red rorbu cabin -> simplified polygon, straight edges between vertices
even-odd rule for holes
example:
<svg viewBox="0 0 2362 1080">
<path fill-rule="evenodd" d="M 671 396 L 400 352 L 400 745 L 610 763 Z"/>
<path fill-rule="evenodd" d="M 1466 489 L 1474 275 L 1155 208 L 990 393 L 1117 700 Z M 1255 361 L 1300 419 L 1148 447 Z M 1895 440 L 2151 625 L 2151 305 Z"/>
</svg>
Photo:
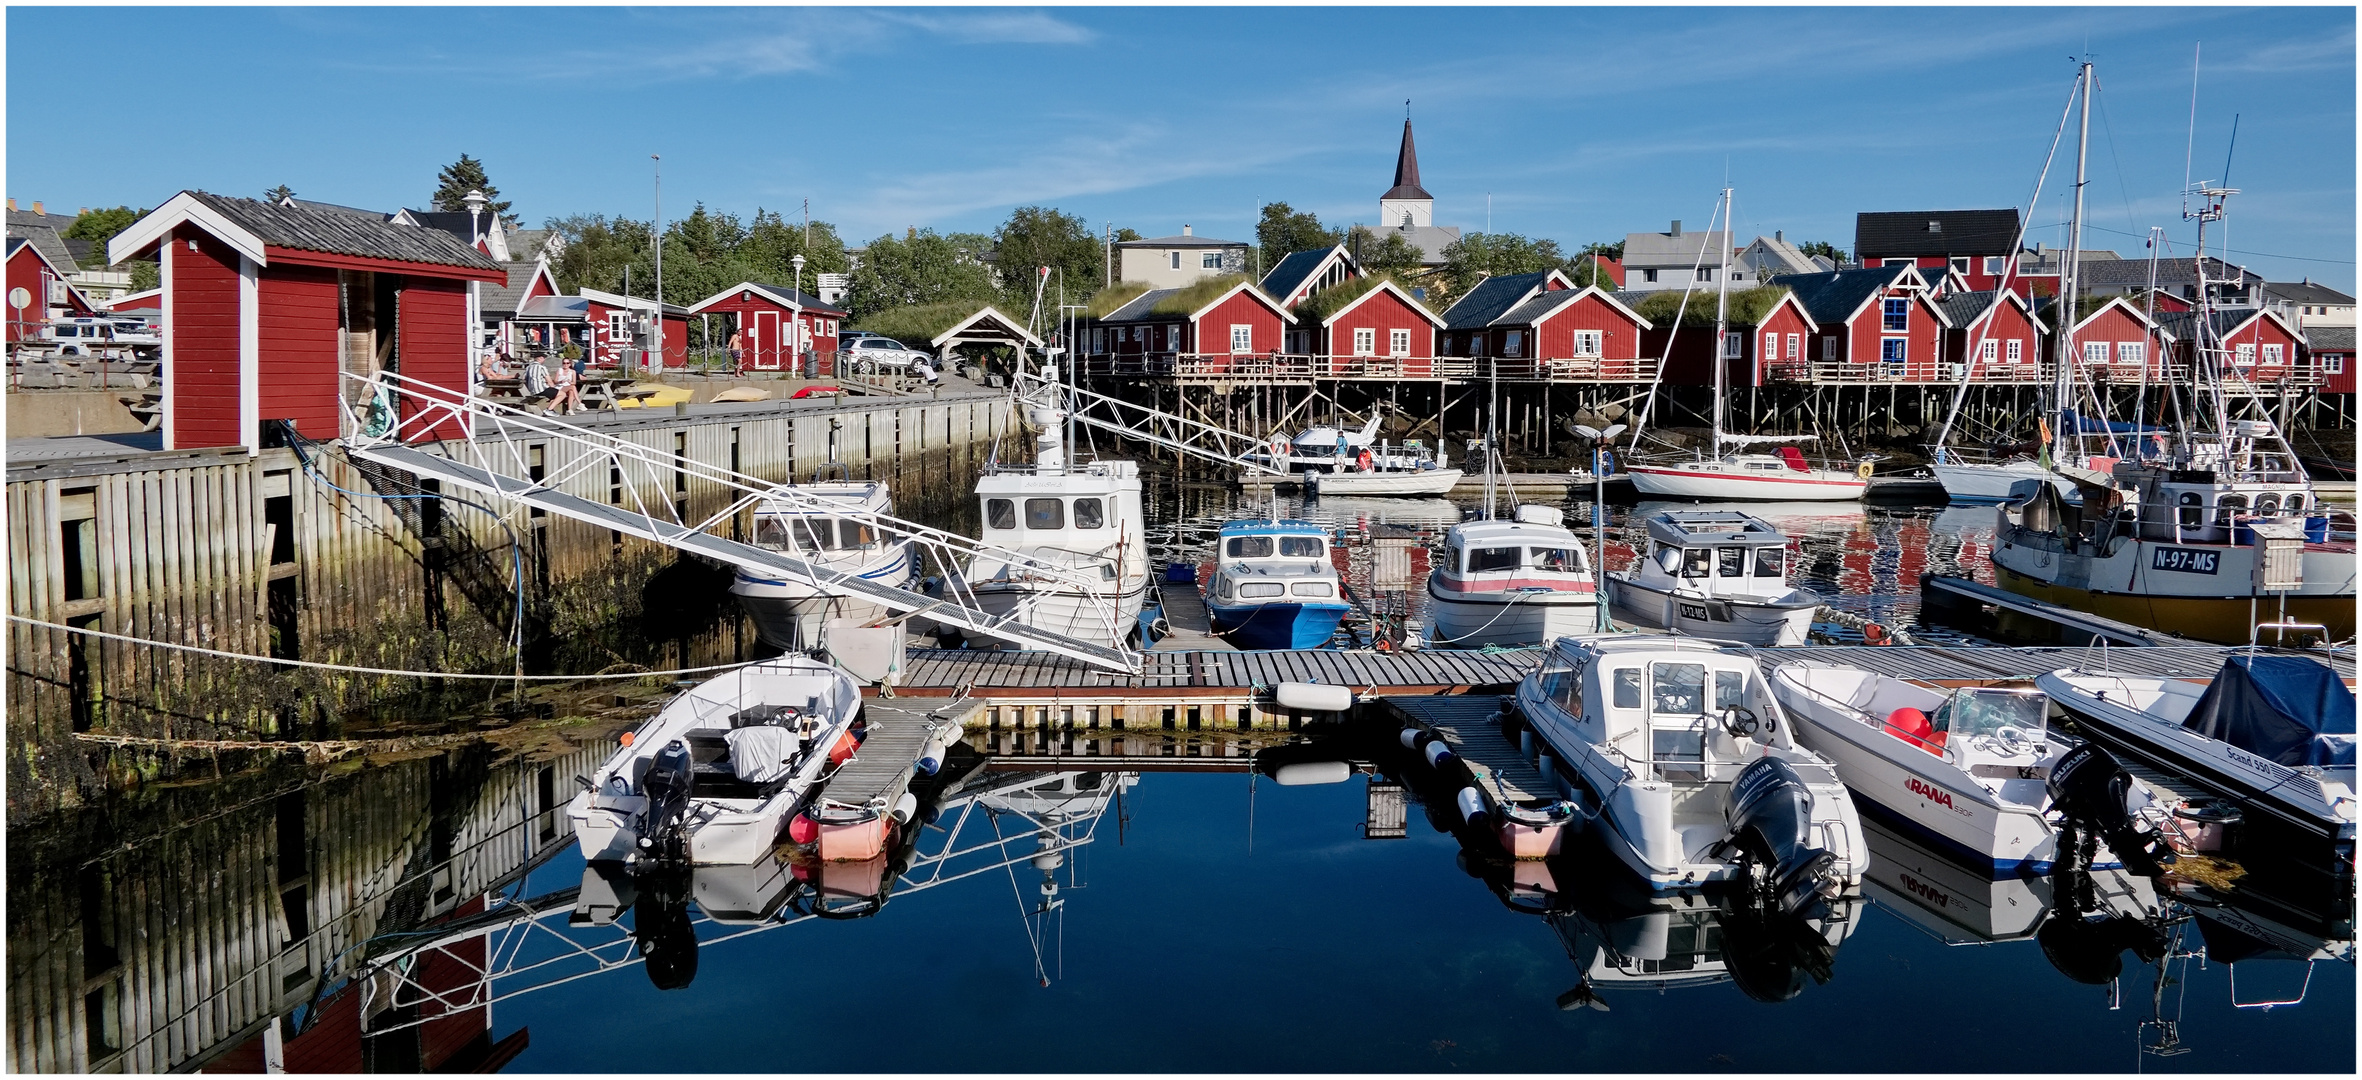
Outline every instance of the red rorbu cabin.
<svg viewBox="0 0 2362 1080">
<path fill-rule="evenodd" d="M 641 349 L 639 363 L 648 367 L 686 368 L 689 359 L 688 309 L 668 303 L 662 305 L 662 363 L 656 362 L 651 351 L 656 347 L 651 319 L 658 303 L 651 298 L 631 297 L 581 287 L 577 293 L 588 302 L 585 315 L 590 324 L 591 364 L 609 366 L 621 364 L 627 349 Z"/>
<path fill-rule="evenodd" d="M 1942 382 L 1942 331 L 1949 328 L 1945 314 L 1933 303 L 1925 280 L 1913 265 L 1896 264 L 1805 275 L 1776 276 L 1773 283 L 1791 287 L 1819 330 L 1806 350 L 1814 382 Z"/>
<path fill-rule="evenodd" d="M 2238 308 L 2213 312 L 2213 334 L 2224 354 L 2223 376 L 2229 381 L 2253 384 L 2274 384 L 2286 381 L 2305 382 L 2318 374 L 2307 367 L 2299 346 L 2304 337 L 2285 317 L 2268 308 Z M 2178 361 L 2186 365 L 2194 360 L 2199 337 L 2196 311 L 2159 315 L 2157 321 L 2173 339 Z"/>
<path fill-rule="evenodd" d="M 684 309 L 683 315 L 718 315 L 726 318 L 711 330 L 713 340 L 726 341 L 735 336 L 743 353 L 739 365 L 748 370 L 799 370 L 808 352 L 815 363 L 817 375 L 831 375 L 842 323 L 850 314 L 811 295 L 789 287 L 748 281 L 739 283 Z M 666 350 L 669 364 L 673 352 L 669 342 Z M 686 333 L 680 338 L 686 348 Z"/>
<path fill-rule="evenodd" d="M 1760 386 L 1773 379 L 1803 380 L 1809 376 L 1809 366 L 1805 361 L 1809 344 L 1819 329 L 1792 290 L 1786 290 L 1760 314 L 1734 315 L 1726 320 L 1727 333 L 1723 347 L 1727 387 Z M 1695 322 L 1654 327 L 1644 334 L 1643 354 L 1665 358 L 1663 382 L 1688 385 L 1712 385 L 1713 377 L 1709 359 L 1714 350 L 1713 324 L 1710 320 L 1701 325 Z"/>
<path fill-rule="evenodd" d="M 1208 301 L 1192 307 L 1193 293 L 1205 283 L 1179 288 L 1148 290 L 1096 321 L 1090 329 L 1094 346 L 1119 362 L 1171 364 L 1173 373 L 1185 375 L 1270 374 L 1270 359 L 1283 353 L 1286 329 L 1298 320 L 1250 282 L 1240 280 Z"/>
<path fill-rule="evenodd" d="M 1392 280 L 1380 279 L 1303 331 L 1318 369 L 1326 377 L 1374 377 L 1431 378 L 1436 374 L 1434 362 L 1436 334 L 1444 325 L 1442 319 Z"/>
<path fill-rule="evenodd" d="M 2354 368 L 2356 331 L 2351 327 L 2317 325 L 2306 328 L 2308 361 L 2321 376 L 2323 392 L 2335 394 L 2355 394 L 2357 381 Z"/>
<path fill-rule="evenodd" d="M 446 231 L 390 222 L 378 215 L 183 191 L 118 234 L 108 245 L 109 262 L 154 256 L 160 262 L 163 296 L 163 427 L 165 449 L 236 446 L 260 450 L 265 420 L 284 420 L 309 439 L 332 439 L 341 435 L 340 399 L 359 399 L 339 373 L 370 376 L 383 369 L 465 394 L 470 386 L 470 283 L 505 284 L 506 272 L 497 262 Z M 455 422 L 440 436 L 461 436 Z"/>
<path fill-rule="evenodd" d="M 2112 297 L 2069 327 L 2062 354 L 2075 364 L 2078 375 L 2091 383 L 2137 383 L 2146 380 L 2153 383 L 2172 377 L 2174 337 L 2124 297 Z M 2049 307 L 2056 314 L 2055 300 Z"/>
<path fill-rule="evenodd" d="M 1959 372 L 1971 383 L 2037 383 L 2042 381 L 2043 340 L 2049 329 L 2034 313 L 2022 296 L 2012 291 L 1989 290 L 1946 295 L 1939 303 L 1950 325 L 1944 330 L 1943 358 L 1950 372 Z"/>
<path fill-rule="evenodd" d="M 1515 372 L 1537 378 L 1616 382 L 1645 380 L 1649 376 L 1642 368 L 1641 335 L 1653 325 L 1607 292 L 1591 285 L 1580 289 L 1544 289 L 1494 319 L 1487 326 L 1493 356 L 1504 378 Z"/>
<path fill-rule="evenodd" d="M 43 328 L 52 318 L 92 314 L 93 306 L 81 292 L 69 283 L 70 268 L 61 268 L 25 237 L 11 237 L 7 239 L 6 280 L 10 305 L 6 312 L 7 326 L 6 341 L 41 338 Z M 20 288 L 25 302 L 21 307 L 16 305 Z"/>
</svg>

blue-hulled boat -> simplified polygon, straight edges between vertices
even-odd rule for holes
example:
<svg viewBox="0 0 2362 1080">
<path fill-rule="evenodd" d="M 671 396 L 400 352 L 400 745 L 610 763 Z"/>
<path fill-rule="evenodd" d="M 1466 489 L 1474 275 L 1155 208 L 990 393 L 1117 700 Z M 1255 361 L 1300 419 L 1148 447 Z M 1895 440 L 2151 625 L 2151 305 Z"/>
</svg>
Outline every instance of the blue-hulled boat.
<svg viewBox="0 0 2362 1080">
<path fill-rule="evenodd" d="M 1216 570 L 1203 589 L 1214 631 L 1241 649 L 1305 649 L 1326 646 L 1347 610 L 1341 577 L 1330 559 L 1328 532 L 1316 523 L 1299 520 L 1252 519 L 1225 523 L 1216 541 Z"/>
</svg>

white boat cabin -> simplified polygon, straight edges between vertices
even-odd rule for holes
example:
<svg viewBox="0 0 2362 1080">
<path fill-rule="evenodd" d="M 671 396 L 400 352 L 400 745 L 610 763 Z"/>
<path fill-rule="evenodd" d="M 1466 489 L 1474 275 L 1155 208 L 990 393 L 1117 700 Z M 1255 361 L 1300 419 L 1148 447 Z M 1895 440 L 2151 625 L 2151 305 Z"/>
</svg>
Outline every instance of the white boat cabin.
<svg viewBox="0 0 2362 1080">
<path fill-rule="evenodd" d="M 1020 471 L 1005 468 L 980 478 L 976 487 L 983 515 L 982 543 L 1059 565 L 1079 566 L 1096 561 L 1105 579 L 1140 579 L 1146 572 L 1143 514 L 1137 465 L 1129 461 L 1096 461 L 1054 473 Z"/>
<path fill-rule="evenodd" d="M 1326 529 L 1314 522 L 1296 520 L 1250 520 L 1228 522 L 1220 531 L 1213 591 L 1218 602 L 1229 604 L 1257 604 L 1287 602 L 1328 604 L 1340 602 L 1340 577 L 1331 559 Z"/>
<path fill-rule="evenodd" d="M 1559 524 L 1556 509 L 1536 506 L 1520 506 L 1516 520 L 1491 520 L 1468 522 L 1454 527 L 1448 534 L 1439 570 L 1458 577 L 1493 574 L 1521 577 L 1536 575 L 1573 575 L 1587 580 L 1592 572 L 1586 551 L 1574 534 Z"/>
<path fill-rule="evenodd" d="M 1648 519 L 1649 547 L 1640 573 L 1643 581 L 1675 580 L 1685 589 L 1709 594 L 1753 595 L 1786 592 L 1788 538 L 1767 522 L 1747 514 L 1728 511 L 1660 512 Z"/>
<path fill-rule="evenodd" d="M 1777 747 L 1809 782 L 1814 768 L 1835 775 L 1817 763 L 1796 760 L 1792 729 L 1755 660 L 1704 642 L 1675 644 L 1659 639 L 1618 650 L 1616 641 L 1594 653 L 1577 642 L 1562 643 L 1549 654 L 1539 674 L 1539 691 L 1571 719 L 1577 736 L 1622 758 L 1633 773 L 1677 784 L 1724 784 L 1735 778 L 1738 771 Z M 1676 826 L 1719 829 L 1724 826 L 1722 796 L 1718 787 L 1710 799 L 1685 800 L 1676 810 Z M 1758 732 L 1750 738 L 1732 735 L 1751 716 Z M 1590 663 L 1601 670 L 1585 672 Z"/>
<path fill-rule="evenodd" d="M 777 550 L 813 552 L 873 550 L 890 541 L 890 533 L 862 515 L 890 513 L 891 507 L 884 483 L 873 482 L 853 484 L 818 484 L 799 489 L 801 494 L 844 506 L 844 516 L 806 502 L 766 502 L 756 509 L 754 520 L 756 546 Z"/>
</svg>

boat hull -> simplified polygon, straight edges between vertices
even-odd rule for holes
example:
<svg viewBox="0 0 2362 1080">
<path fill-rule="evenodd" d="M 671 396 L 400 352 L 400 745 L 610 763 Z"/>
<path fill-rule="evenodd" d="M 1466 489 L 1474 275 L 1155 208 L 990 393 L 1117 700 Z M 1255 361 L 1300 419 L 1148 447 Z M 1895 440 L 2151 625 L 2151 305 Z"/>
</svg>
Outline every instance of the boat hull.
<svg viewBox="0 0 2362 1080">
<path fill-rule="evenodd" d="M 888 617 L 892 610 L 881 603 L 837 592 L 810 582 L 761 576 L 740 568 L 729 589 L 749 615 L 765 643 L 784 650 L 807 649 L 817 646 L 824 623 L 832 619 L 850 619 L 866 625 Z M 907 543 L 892 546 L 861 563 L 825 557 L 814 560 L 830 569 L 859 574 L 863 579 L 898 586 L 907 586 L 913 564 Z"/>
<path fill-rule="evenodd" d="M 1311 604 L 1290 602 L 1252 605 L 1223 605 L 1208 599 L 1207 608 L 1215 632 L 1240 649 L 1259 650 L 1313 649 L 1328 645 L 1349 607 L 1341 603 Z"/>
<path fill-rule="evenodd" d="M 1819 611 L 1818 599 L 1785 603 L 1731 598 L 1684 597 L 1649 587 L 1619 573 L 1607 575 L 1605 585 L 1613 616 L 1636 625 L 1695 636 L 1761 646 L 1792 646 L 1806 644 L 1813 616 Z"/>
<path fill-rule="evenodd" d="M 1306 481 L 1317 495 L 1409 497 L 1429 497 L 1447 494 L 1460 482 L 1464 474 L 1458 469 L 1433 469 L 1411 471 L 1310 473 Z"/>
<path fill-rule="evenodd" d="M 2198 640 L 2226 644 L 2248 644 L 2256 622 L 2280 620 L 2284 612 L 2288 620 L 2324 625 L 2331 641 L 2353 637 L 2356 625 L 2355 594 L 2349 590 L 2341 595 L 2237 596 L 2178 596 L 2131 593 L 2076 587 L 2028 575 L 2003 563 L 1998 553 L 1994 560 L 1996 583 L 2013 593 L 2116 620 Z M 2350 573 L 2354 555 L 2345 555 Z"/>
<path fill-rule="evenodd" d="M 1026 625 L 1094 645 L 1121 647 L 1138 631 L 1138 618 L 1144 606 L 1148 586 L 1144 580 L 1128 592 L 1084 594 L 1069 586 L 1035 586 L 992 581 L 972 586 L 979 607 L 993 617 L 1013 615 Z"/>
<path fill-rule="evenodd" d="M 1637 490 L 1645 496 L 1711 501 L 1859 501 L 1867 489 L 1867 480 L 1851 474 L 1828 470 L 1751 473 L 1719 470 L 1711 461 L 1679 465 L 1627 465 L 1626 470 Z"/>
<path fill-rule="evenodd" d="M 1598 627 L 1597 599 L 1595 593 L 1564 591 L 1545 593 L 1490 592 L 1465 596 L 1440 592 L 1429 579 L 1430 614 L 1436 646 L 1458 648 L 1538 646 L 1560 637 L 1597 631 Z"/>
<path fill-rule="evenodd" d="M 1996 464 L 1960 463 L 1931 465 L 1932 472 L 1942 485 L 1949 500 L 1956 503 L 1999 503 L 2008 499 L 2015 483 L 2028 479 L 2049 481 L 2064 494 L 2072 494 L 2073 483 L 2029 460 Z"/>
</svg>

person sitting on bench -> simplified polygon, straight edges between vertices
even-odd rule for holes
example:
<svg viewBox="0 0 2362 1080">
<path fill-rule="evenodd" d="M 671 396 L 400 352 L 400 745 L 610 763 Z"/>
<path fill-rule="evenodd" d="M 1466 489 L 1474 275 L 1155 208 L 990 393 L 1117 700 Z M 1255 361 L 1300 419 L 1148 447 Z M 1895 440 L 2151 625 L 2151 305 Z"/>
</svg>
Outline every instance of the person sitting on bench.
<svg viewBox="0 0 2362 1080">
<path fill-rule="evenodd" d="M 538 405 L 544 407 L 558 396 L 558 390 L 551 385 L 551 377 L 544 360 L 537 358 L 523 365 L 523 386 L 524 392 L 522 404 L 529 407 Z"/>
</svg>

